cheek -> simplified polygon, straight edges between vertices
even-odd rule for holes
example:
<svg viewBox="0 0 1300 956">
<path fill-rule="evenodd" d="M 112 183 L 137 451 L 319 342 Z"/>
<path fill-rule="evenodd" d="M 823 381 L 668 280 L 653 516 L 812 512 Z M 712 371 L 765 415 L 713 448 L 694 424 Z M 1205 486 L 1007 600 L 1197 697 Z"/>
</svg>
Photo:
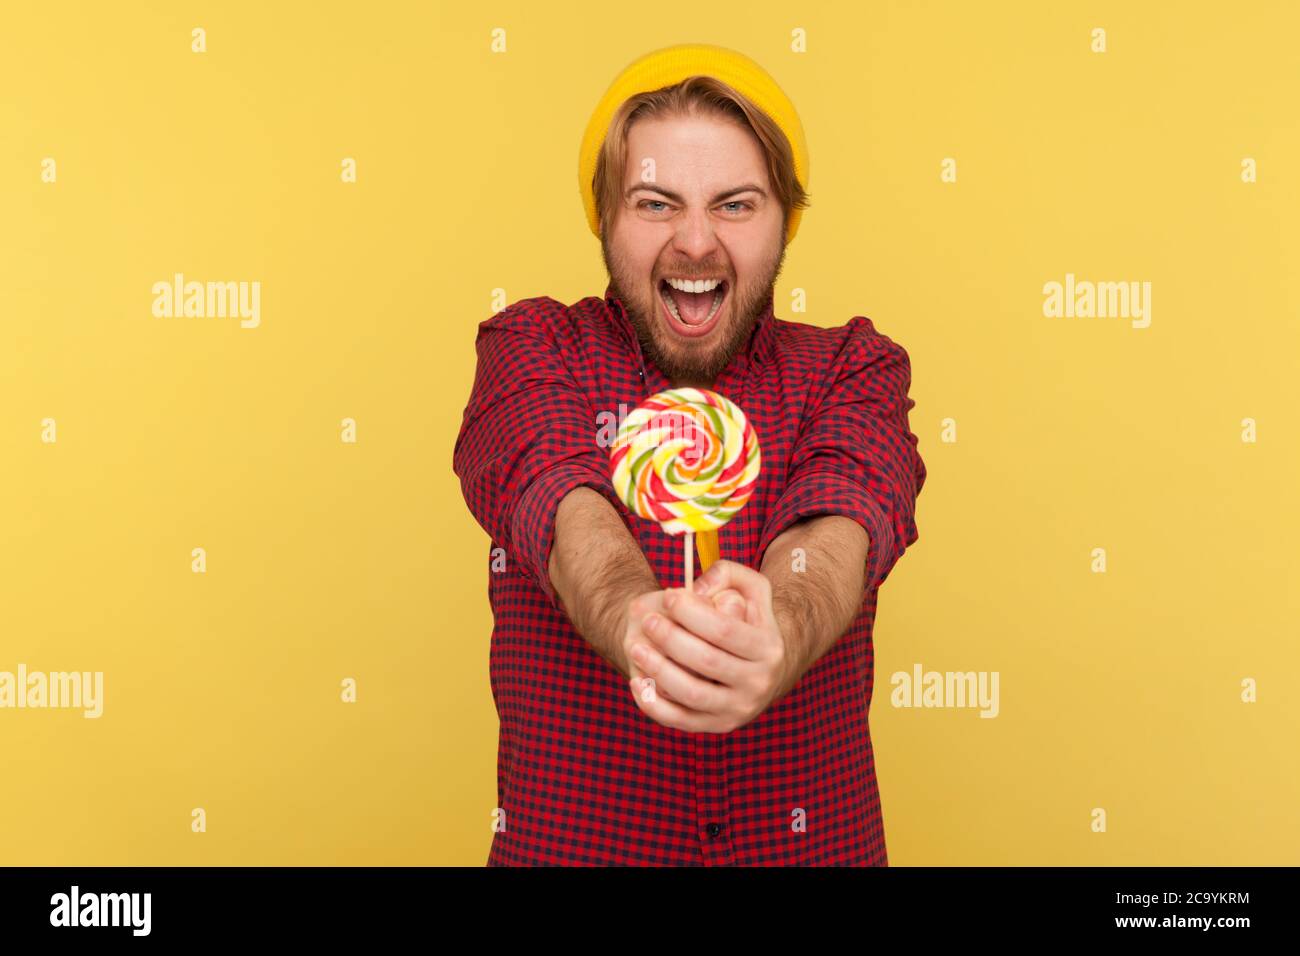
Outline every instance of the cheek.
<svg viewBox="0 0 1300 956">
<path fill-rule="evenodd" d="M 628 262 L 640 265 L 653 265 L 662 257 L 670 237 L 659 225 L 630 219 L 625 228 L 618 236 L 622 252 Z"/>
<path fill-rule="evenodd" d="M 749 223 L 733 224 L 734 228 L 728 232 L 718 230 L 719 243 L 738 275 L 745 277 L 751 277 L 764 271 L 772 260 L 780 253 L 780 235 L 772 231 L 770 224 Z"/>
<path fill-rule="evenodd" d="M 644 229 L 646 224 L 633 220 L 624 220 L 614 229 L 610 245 L 610 250 L 616 260 L 629 271 L 635 273 L 645 273 L 653 268 L 660 257 L 664 244 L 662 236 L 657 235 L 655 230 Z"/>
<path fill-rule="evenodd" d="M 737 274 L 743 277 L 749 276 L 756 272 L 759 264 L 763 261 L 763 250 L 749 242 L 739 242 L 733 241 L 727 248 L 728 260 Z"/>
</svg>

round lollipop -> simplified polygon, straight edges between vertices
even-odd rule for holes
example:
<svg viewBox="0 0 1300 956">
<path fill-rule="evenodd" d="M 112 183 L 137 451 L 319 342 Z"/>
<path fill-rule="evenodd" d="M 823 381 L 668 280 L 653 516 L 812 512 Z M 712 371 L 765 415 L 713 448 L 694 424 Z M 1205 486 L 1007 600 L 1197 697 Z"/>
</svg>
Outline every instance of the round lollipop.
<svg viewBox="0 0 1300 956">
<path fill-rule="evenodd" d="M 688 588 L 693 584 L 694 537 L 699 533 L 702 571 L 718 558 L 717 531 L 746 504 L 754 490 L 761 467 L 758 437 L 740 408 L 717 392 L 693 388 L 678 388 L 662 391 L 643 402 L 625 418 L 610 451 L 614 488 L 627 507 L 641 517 L 659 521 L 668 535 L 684 534 L 685 583 Z"/>
</svg>

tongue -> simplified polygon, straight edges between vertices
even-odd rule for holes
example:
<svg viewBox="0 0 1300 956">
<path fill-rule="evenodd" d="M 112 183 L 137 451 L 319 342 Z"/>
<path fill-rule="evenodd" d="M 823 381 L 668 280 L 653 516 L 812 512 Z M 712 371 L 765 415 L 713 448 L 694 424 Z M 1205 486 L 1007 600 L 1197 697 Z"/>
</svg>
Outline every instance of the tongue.
<svg viewBox="0 0 1300 956">
<path fill-rule="evenodd" d="M 680 316 L 687 325 L 696 326 L 703 324 L 708 317 L 717 290 L 701 293 L 687 293 L 670 287 L 670 291 L 673 296 Z"/>
</svg>

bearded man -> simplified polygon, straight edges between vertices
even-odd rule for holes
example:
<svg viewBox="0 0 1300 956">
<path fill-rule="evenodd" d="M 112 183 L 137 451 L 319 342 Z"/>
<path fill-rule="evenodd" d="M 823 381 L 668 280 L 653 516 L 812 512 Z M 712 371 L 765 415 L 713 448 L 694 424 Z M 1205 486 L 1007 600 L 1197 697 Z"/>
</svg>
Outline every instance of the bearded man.
<svg viewBox="0 0 1300 956">
<path fill-rule="evenodd" d="M 888 865 L 868 720 L 874 678 L 872 633 L 879 587 L 917 533 L 914 507 L 927 473 L 908 423 L 909 355 L 860 315 L 833 329 L 776 318 L 774 284 L 808 202 L 808 157 L 801 124 L 790 100 L 759 65 L 734 50 L 695 44 L 654 51 L 624 69 L 597 105 L 580 149 L 578 185 L 610 279 L 604 294 L 567 305 L 545 296 L 518 301 L 478 326 L 476 376 L 452 459 L 467 505 L 507 561 L 488 578 L 494 622 L 488 671 L 500 722 L 497 827 L 487 865 Z M 681 579 L 682 548 L 658 523 L 628 512 L 611 482 L 609 449 L 596 440 L 602 415 L 679 386 L 723 394 L 741 409 L 760 437 L 762 469 L 751 499 L 720 533 L 721 557 L 689 588 L 662 586 Z"/>
</svg>

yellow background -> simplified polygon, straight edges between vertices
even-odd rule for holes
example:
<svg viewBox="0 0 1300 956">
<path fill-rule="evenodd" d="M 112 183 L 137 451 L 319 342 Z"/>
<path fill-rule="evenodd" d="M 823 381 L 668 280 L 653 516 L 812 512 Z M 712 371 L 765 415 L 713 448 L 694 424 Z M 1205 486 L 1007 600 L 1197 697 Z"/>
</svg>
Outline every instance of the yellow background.
<svg viewBox="0 0 1300 956">
<path fill-rule="evenodd" d="M 0 36 L 0 670 L 104 670 L 105 713 L 0 710 L 0 864 L 483 864 L 496 800 L 496 718 L 488 688 L 488 541 L 463 504 L 450 456 L 474 373 L 473 337 L 500 287 L 508 299 L 601 295 L 606 279 L 574 185 L 578 138 L 599 94 L 630 59 L 671 42 L 719 42 L 757 58 L 792 97 L 808 132 L 812 200 L 777 287 L 777 315 L 831 327 L 862 313 L 910 352 L 913 425 L 930 474 L 917 506 L 920 537 L 881 589 L 872 723 L 891 864 L 1300 864 L 1297 671 L 1300 355 L 1300 159 L 1294 43 L 1300 21 L 1292 4 L 661 3 L 654 6 L 430 3 L 159 3 L 10 4 Z M 928 668 L 1001 672 L 1001 715 L 889 707 L 889 674 Z M 1044 318 L 1042 285 L 1076 278 L 1152 282 L 1152 323 Z M 194 280 L 261 281 L 261 320 L 153 318 L 151 285 L 178 272 Z M 339 702 L 342 678 L 358 680 L 358 703 Z M 1090 572 L 1092 548 L 1107 548 L 1108 573 Z M 190 572 L 193 547 L 207 548 L 208 573 Z M 358 183 L 341 183 L 342 158 L 357 158 Z M 942 158 L 958 160 L 958 182 L 939 181 Z M 1240 181 L 1242 158 L 1258 160 L 1258 183 Z M 191 53 L 191 28 L 207 30 L 207 53 Z M 791 314 L 792 289 L 807 290 L 808 313 Z M 1092 807 L 1108 811 L 1107 833 L 1090 831 Z M 1258 681 L 1258 703 L 1239 700 L 1244 677 Z M 1090 52 L 1092 28 L 1107 30 L 1107 53 Z M 358 443 L 339 440 L 344 417 L 356 418 Z M 192 808 L 207 810 L 207 833 L 191 833 Z M 1258 421 L 1258 443 L 1241 442 L 1244 417 Z M 43 158 L 57 160 L 57 183 L 40 182 Z M 57 444 L 40 442 L 45 417 L 57 420 Z M 944 418 L 957 422 L 957 443 L 939 440 Z M 807 30 L 807 53 L 790 51 L 795 28 Z M 506 53 L 489 51 L 496 27 L 506 30 Z"/>
</svg>

